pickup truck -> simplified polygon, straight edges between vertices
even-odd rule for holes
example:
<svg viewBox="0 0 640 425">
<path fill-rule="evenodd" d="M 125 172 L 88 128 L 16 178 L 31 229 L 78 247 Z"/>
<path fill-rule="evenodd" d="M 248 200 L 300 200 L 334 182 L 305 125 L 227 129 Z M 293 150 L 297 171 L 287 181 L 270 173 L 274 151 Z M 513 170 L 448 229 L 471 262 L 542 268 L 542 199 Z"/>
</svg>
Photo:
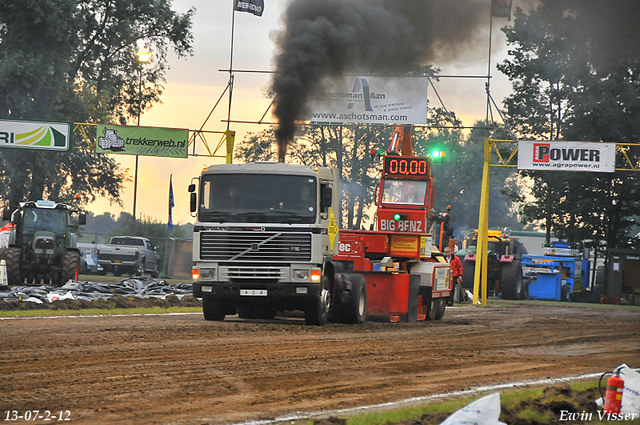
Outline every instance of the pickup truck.
<svg viewBox="0 0 640 425">
<path fill-rule="evenodd" d="M 132 275 L 150 273 L 151 277 L 156 278 L 159 276 L 159 257 L 150 241 L 146 238 L 140 237 L 118 236 L 113 236 L 109 244 L 101 247 L 98 251 L 97 259 L 98 265 L 102 267 L 102 275 L 111 272 L 116 276 L 121 276 L 124 272 Z"/>
</svg>

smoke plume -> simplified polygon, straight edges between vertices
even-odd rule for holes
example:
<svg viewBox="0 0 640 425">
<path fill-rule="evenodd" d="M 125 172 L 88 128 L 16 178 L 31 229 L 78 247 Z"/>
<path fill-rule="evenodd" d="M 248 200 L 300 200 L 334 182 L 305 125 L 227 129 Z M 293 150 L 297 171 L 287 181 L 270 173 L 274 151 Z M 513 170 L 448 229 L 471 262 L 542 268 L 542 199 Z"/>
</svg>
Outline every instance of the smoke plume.
<svg viewBox="0 0 640 425">
<path fill-rule="evenodd" d="M 275 58 L 276 73 L 271 88 L 275 95 L 274 113 L 279 124 L 275 132 L 278 143 L 279 158 L 284 158 L 288 144 L 294 137 L 296 120 L 307 116 L 306 104 L 311 94 L 320 89 L 326 78 L 350 73 L 399 75 L 417 70 L 420 65 L 433 64 L 438 66 L 463 57 L 477 61 L 479 54 L 486 54 L 487 37 L 491 0 L 291 0 L 283 17 L 284 28 L 276 37 L 278 52 Z M 595 66 L 606 66 L 621 60 L 640 57 L 640 1 L 566 0 L 543 0 L 543 2 L 559 2 L 562 16 L 575 16 L 579 29 L 571 42 L 591 40 L 591 59 Z M 539 4 L 534 0 L 514 0 L 513 11 L 519 4 L 526 12 Z M 493 25 L 498 27 L 508 24 L 505 19 L 497 19 Z"/>
<path fill-rule="evenodd" d="M 305 116 L 307 101 L 310 95 L 321 87 L 323 79 L 349 72 L 395 74 L 416 70 L 418 66 L 439 58 L 445 60 L 453 58 L 479 43 L 485 47 L 487 40 L 476 37 L 479 28 L 488 26 L 490 8 L 487 0 L 350 0 L 292 0 L 283 16 L 284 28 L 276 40 L 279 51 L 275 59 L 276 73 L 271 87 L 275 94 L 274 113 L 278 121 L 276 132 L 280 159 L 284 157 L 287 144 L 293 139 L 296 119 Z"/>
</svg>

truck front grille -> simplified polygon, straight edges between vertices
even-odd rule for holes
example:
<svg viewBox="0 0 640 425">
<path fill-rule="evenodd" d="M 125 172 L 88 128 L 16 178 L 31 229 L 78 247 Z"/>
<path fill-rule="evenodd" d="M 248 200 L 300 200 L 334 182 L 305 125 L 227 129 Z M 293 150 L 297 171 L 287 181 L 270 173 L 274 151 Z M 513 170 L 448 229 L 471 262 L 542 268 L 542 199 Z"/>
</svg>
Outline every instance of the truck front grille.
<svg viewBox="0 0 640 425">
<path fill-rule="evenodd" d="M 238 232 L 201 232 L 200 237 L 200 259 L 211 261 L 240 261 L 245 262 L 249 261 L 260 262 L 307 262 L 311 260 L 311 233 L 277 232 Z"/>
<path fill-rule="evenodd" d="M 238 282 L 246 281 L 257 282 L 277 282 L 286 279 L 286 271 L 276 267 L 264 267 L 242 266 L 236 266 L 232 267 L 220 267 L 220 278 L 223 282 L 228 280 Z"/>
</svg>

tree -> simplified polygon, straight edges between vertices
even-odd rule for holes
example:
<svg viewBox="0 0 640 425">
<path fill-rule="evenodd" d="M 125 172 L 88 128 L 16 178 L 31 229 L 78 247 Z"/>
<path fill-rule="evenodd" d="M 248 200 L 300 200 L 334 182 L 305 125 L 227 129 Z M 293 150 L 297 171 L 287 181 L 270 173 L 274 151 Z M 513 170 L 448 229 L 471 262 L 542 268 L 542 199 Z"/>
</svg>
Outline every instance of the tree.
<svg viewBox="0 0 640 425">
<path fill-rule="evenodd" d="M 556 1 L 544 0 L 527 15 L 518 8 L 513 26 L 504 29 L 512 58 L 498 66 L 512 81 L 514 93 L 505 100 L 509 125 L 520 138 L 623 142 L 638 141 L 637 118 L 640 108 L 638 75 L 640 71 L 639 61 L 629 57 L 613 66 L 609 63 L 605 66 L 594 59 L 602 57 L 602 41 L 585 32 L 584 23 L 590 20 L 598 7 L 595 2 L 582 3 L 569 0 Z M 629 240 L 629 227 L 633 222 L 632 217 L 639 214 L 637 196 L 640 187 L 634 174 L 619 172 L 611 174 L 575 172 L 541 172 L 527 171 L 520 174 L 531 179 L 531 194 L 535 200 L 528 201 L 523 193 L 514 197 L 521 205 L 524 219 L 530 221 L 543 220 L 548 233 L 552 231 L 560 238 L 576 241 L 585 239 L 606 240 L 609 247 L 626 246 Z M 637 161 L 637 153 L 629 149 L 630 157 Z"/>
<path fill-rule="evenodd" d="M 116 122 L 123 124 L 139 114 L 139 103 L 143 111 L 159 100 L 167 67 L 167 55 L 171 48 L 179 58 L 192 52 L 191 18 L 194 10 L 181 14 L 171 11 L 169 0 L 7 0 L 0 3 L 0 118 L 55 121 Z M 121 204 L 120 195 L 125 175 L 116 162 L 105 155 L 96 154 L 85 149 L 77 149 L 71 154 L 53 154 L 30 151 L 12 152 L 4 148 L 0 153 L 2 196 L 13 204 L 26 199 L 48 199 L 75 203 L 82 206 L 100 196 L 106 196 L 110 201 Z M 152 50 L 155 60 L 143 73 L 136 56 L 137 51 L 142 47 Z M 143 81 L 142 99 L 138 97 L 141 76 Z"/>
<path fill-rule="evenodd" d="M 447 127 L 461 126 L 461 122 L 453 112 L 438 108 L 429 110 L 428 121 L 429 127 L 422 129 L 416 129 L 415 142 L 417 156 L 427 156 L 433 149 L 442 150 L 447 154 L 442 162 L 432 164 L 434 191 L 434 207 L 436 211 L 444 211 L 451 205 L 451 222 L 461 230 L 477 228 L 483 175 L 483 149 L 485 137 L 504 138 L 501 133 L 492 134 L 482 127 L 487 127 L 487 123 L 478 120 L 474 124 L 475 128 L 466 136 L 461 130 Z M 507 169 L 492 169 L 492 176 L 490 182 L 490 209 L 489 226 L 518 230 L 523 229 L 511 199 L 505 192 L 519 190 L 519 181 L 515 178 L 516 173 Z"/>
</svg>

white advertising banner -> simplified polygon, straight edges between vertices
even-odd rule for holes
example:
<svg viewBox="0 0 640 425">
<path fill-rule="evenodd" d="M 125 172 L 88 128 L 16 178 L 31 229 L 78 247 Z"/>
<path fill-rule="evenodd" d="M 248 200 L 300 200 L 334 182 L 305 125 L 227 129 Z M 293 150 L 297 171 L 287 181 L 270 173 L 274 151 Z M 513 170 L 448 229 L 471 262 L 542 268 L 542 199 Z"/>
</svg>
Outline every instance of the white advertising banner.
<svg viewBox="0 0 640 425">
<path fill-rule="evenodd" d="M 616 143 L 579 142 L 570 141 L 518 141 L 518 170 L 559 171 L 615 172 Z"/>
<path fill-rule="evenodd" d="M 63 152 L 70 152 L 73 148 L 73 124 L 64 122 L 25 121 L 19 120 L 8 120 L 2 119 L 0 122 L 0 148 L 5 148 L 35 150 L 45 150 Z"/>
<path fill-rule="evenodd" d="M 323 90 L 309 100 L 310 115 L 306 118 L 311 122 L 320 123 L 390 124 L 426 124 L 427 108 L 427 95 L 428 79 L 424 77 L 396 77 L 346 76 L 341 79 L 335 79 L 323 85 Z"/>
</svg>

